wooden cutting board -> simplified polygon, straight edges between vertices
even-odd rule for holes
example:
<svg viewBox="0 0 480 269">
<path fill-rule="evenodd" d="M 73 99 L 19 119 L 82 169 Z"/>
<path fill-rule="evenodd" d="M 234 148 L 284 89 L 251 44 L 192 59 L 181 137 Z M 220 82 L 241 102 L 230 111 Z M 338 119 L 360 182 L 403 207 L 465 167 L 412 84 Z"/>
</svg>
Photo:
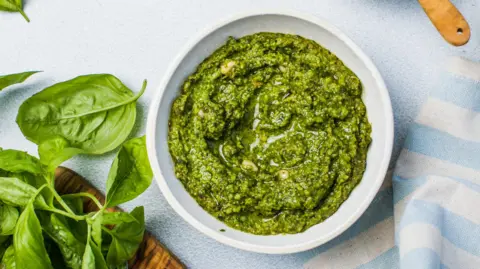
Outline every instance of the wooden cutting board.
<svg viewBox="0 0 480 269">
<path fill-rule="evenodd" d="M 180 269 L 187 268 L 174 255 L 153 236 L 150 233 L 146 232 L 143 240 L 135 256 L 129 262 L 129 268 L 140 269 L 158 269 L 162 268 L 169 269 Z M 68 168 L 58 167 L 55 173 L 55 189 L 61 194 L 67 194 L 81 192 L 87 192 L 93 194 L 102 204 L 105 202 L 103 194 L 91 185 L 82 177 Z M 85 200 L 84 207 L 85 213 L 98 210 L 97 206 L 90 200 Z M 113 211 L 121 211 L 121 209 L 117 208 Z"/>
</svg>

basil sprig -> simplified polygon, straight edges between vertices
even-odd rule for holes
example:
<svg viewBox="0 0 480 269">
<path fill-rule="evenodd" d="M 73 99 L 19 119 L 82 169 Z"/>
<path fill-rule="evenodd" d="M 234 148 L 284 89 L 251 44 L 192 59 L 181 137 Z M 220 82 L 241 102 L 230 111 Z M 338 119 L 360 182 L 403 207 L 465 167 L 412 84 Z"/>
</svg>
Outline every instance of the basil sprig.
<svg viewBox="0 0 480 269">
<path fill-rule="evenodd" d="M 22 0 L 0 0 L 0 9 L 1 11 L 14 12 L 19 12 L 24 18 L 27 22 L 30 22 L 30 20 L 23 10 L 23 4 Z"/>
<path fill-rule="evenodd" d="M 0 268 L 28 268 L 33 265 L 37 268 L 72 268 L 76 269 L 101 268 L 123 268 L 128 260 L 133 257 L 143 239 L 145 226 L 143 205 L 129 212 L 111 212 L 107 209 L 131 200 L 142 194 L 151 183 L 153 176 L 147 156 L 145 137 L 138 137 L 127 140 L 132 130 L 136 116 L 136 102 L 146 89 L 146 80 L 139 92 L 135 94 L 113 75 L 103 74 L 82 76 L 48 87 L 28 99 L 20 106 L 17 122 L 23 134 L 38 146 L 39 159 L 19 150 L 0 150 Z M 102 154 L 119 148 L 106 180 L 106 203 L 102 204 L 91 193 L 58 194 L 54 187 L 54 169 L 60 164 L 78 154 Z M 35 72 L 0 76 L 0 89 L 23 81 Z M 99 207 L 97 212 L 83 213 L 84 200 L 91 200 Z"/>
</svg>

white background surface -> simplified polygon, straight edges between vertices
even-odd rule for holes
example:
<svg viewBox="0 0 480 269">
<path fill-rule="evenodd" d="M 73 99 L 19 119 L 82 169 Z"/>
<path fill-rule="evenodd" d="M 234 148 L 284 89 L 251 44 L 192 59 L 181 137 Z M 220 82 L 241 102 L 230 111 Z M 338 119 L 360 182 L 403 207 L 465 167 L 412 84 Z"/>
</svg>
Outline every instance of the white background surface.
<svg viewBox="0 0 480 269">
<path fill-rule="evenodd" d="M 437 86 L 436 82 L 446 57 L 454 55 L 480 60 L 480 2 L 473 0 L 461 0 L 453 1 L 466 17 L 472 29 L 472 40 L 465 46 L 456 48 L 447 44 L 436 31 L 415 0 L 336 0 L 322 1 L 316 0 L 226 1 L 149 0 L 137 1 L 115 0 L 24 0 L 31 23 L 26 23 L 19 14 L 0 13 L 0 74 L 39 70 L 45 71 L 34 76 L 24 84 L 10 88 L 0 93 L 0 147 L 24 150 L 36 155 L 36 147 L 22 136 L 15 122 L 18 106 L 29 96 L 51 84 L 89 73 L 111 73 L 117 76 L 134 91 L 138 91 L 144 78 L 148 79 L 149 85 L 139 104 L 139 112 L 135 135 L 144 134 L 146 112 L 149 102 L 166 68 L 185 43 L 202 29 L 234 14 L 256 9 L 294 9 L 325 18 L 343 31 L 369 55 L 384 77 L 392 99 L 395 118 L 396 136 L 394 154 L 395 160 L 406 132 L 406 128 L 430 90 Z M 298 268 L 319 251 L 314 250 L 298 254 L 277 256 L 257 254 L 234 249 L 220 244 L 197 232 L 173 212 L 160 193 L 156 184 L 152 185 L 144 195 L 125 206 L 126 210 L 141 204 L 146 206 L 147 229 L 152 232 L 190 268 Z M 66 164 L 87 178 L 97 187 L 103 189 L 112 157 L 109 155 L 91 158 L 77 157 Z M 446 87 L 456 87 L 447 82 Z"/>
</svg>

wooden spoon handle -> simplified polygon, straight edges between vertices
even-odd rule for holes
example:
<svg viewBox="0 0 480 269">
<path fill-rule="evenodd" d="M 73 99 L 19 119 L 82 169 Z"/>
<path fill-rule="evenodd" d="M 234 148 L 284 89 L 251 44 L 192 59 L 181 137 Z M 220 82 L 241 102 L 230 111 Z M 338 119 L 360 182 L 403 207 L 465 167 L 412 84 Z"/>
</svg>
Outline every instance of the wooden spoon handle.
<svg viewBox="0 0 480 269">
<path fill-rule="evenodd" d="M 453 4 L 448 0 L 418 0 L 426 13 L 434 25 L 446 41 L 453 45 L 458 46 L 466 44 L 470 38 L 470 28 L 467 22 L 463 16 Z"/>
</svg>

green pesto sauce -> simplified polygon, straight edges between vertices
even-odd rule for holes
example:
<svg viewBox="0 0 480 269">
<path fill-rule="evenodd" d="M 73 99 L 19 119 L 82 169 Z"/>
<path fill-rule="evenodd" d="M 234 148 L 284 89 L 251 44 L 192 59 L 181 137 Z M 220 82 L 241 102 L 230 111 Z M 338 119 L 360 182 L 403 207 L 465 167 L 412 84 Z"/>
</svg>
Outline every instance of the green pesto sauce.
<svg viewBox="0 0 480 269">
<path fill-rule="evenodd" d="M 195 200 L 208 212 L 231 227 L 250 233 L 264 235 L 290 233 L 299 233 L 331 216 L 347 198 L 361 179 L 365 169 L 371 129 L 361 97 L 362 87 L 359 78 L 333 54 L 315 42 L 298 36 L 275 33 L 259 33 L 237 39 L 232 38 L 199 65 L 198 69 L 184 83 L 181 95 L 174 101 L 171 111 L 168 144 L 175 166 L 175 174 Z"/>
</svg>

